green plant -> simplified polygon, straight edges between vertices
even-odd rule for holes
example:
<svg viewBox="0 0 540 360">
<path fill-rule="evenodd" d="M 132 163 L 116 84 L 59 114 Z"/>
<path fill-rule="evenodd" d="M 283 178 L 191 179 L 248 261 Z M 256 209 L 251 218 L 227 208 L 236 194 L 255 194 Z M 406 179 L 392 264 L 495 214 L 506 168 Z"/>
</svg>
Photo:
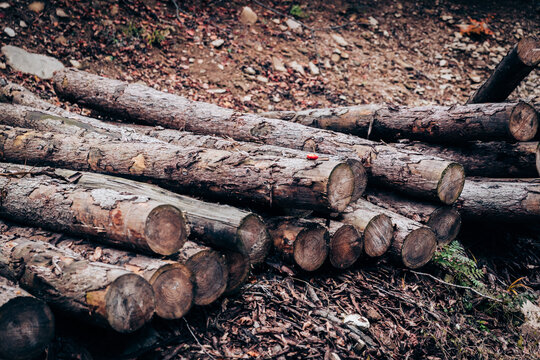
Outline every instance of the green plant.
<svg viewBox="0 0 540 360">
<path fill-rule="evenodd" d="M 300 5 L 296 5 L 296 4 L 291 7 L 290 14 L 295 17 L 300 18 L 306 18 L 310 15 L 306 14 Z"/>
<path fill-rule="evenodd" d="M 135 37 L 139 37 L 142 33 L 144 29 L 142 28 L 137 27 L 133 22 L 129 22 L 129 24 L 122 29 L 122 31 L 124 34 L 126 36 L 130 38 Z"/>
<path fill-rule="evenodd" d="M 144 37 L 145 40 L 149 46 L 158 45 L 160 45 L 163 40 L 165 40 L 165 33 L 157 29 L 151 32 L 145 32 Z"/>
<path fill-rule="evenodd" d="M 472 259 L 468 257 L 462 245 L 458 241 L 454 241 L 437 251 L 434 256 L 433 261 L 447 271 L 459 285 L 472 286 L 479 289 L 484 289 L 485 285 L 483 281 L 484 274 L 482 270 L 478 268 L 476 262 Z"/>
</svg>

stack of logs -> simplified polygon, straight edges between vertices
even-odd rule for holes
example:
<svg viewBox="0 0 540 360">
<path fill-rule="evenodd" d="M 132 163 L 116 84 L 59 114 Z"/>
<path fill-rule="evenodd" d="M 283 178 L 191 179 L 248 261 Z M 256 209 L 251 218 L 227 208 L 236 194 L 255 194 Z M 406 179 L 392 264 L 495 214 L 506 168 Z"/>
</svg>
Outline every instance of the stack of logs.
<svg viewBox="0 0 540 360">
<path fill-rule="evenodd" d="M 54 319 L 49 307 L 126 334 L 142 327 L 154 314 L 167 320 L 183 317 L 193 305 L 208 305 L 224 294 L 239 291 L 251 267 L 263 263 L 269 254 L 306 271 L 315 271 L 327 261 L 337 269 L 345 269 L 367 257 L 379 257 L 387 253 L 404 267 L 418 268 L 430 261 L 437 247 L 456 239 L 463 220 L 480 221 L 532 222 L 540 218 L 540 180 L 540 149 L 537 141 L 538 115 L 533 106 L 524 102 L 500 103 L 539 62 L 538 41 L 528 37 L 516 46 L 467 105 L 408 108 L 377 105 L 259 114 L 245 114 L 195 101 L 138 84 L 130 84 L 71 69 L 57 71 L 53 80 L 58 95 L 106 115 L 107 121 L 76 114 L 43 100 L 18 84 L 1 83 L 0 124 L 0 205 L 0 271 L 0 338 L 12 341 L 0 343 L 0 358 L 20 359 L 38 355 L 54 335 Z M 465 180 L 465 174 L 482 177 Z"/>
</svg>

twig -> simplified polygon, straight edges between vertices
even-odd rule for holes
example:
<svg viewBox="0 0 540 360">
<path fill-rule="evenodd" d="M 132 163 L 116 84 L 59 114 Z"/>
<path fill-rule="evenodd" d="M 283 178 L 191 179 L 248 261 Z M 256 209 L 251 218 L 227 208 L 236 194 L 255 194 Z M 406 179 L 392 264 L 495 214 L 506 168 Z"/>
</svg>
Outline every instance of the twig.
<svg viewBox="0 0 540 360">
<path fill-rule="evenodd" d="M 204 353 L 208 355 L 211 359 L 216 360 L 211 354 L 207 352 L 207 351 L 204 347 L 200 342 L 197 337 L 193 332 L 189 324 L 185 318 L 183 318 L 184 321 L 190 333 L 197 343 L 200 346 Z"/>
<path fill-rule="evenodd" d="M 192 15 L 188 13 L 181 9 L 180 8 L 176 0 L 171 0 L 173 3 L 175 7 L 176 11 L 176 17 L 179 22 L 181 22 L 181 20 L 179 14 L 181 12 L 185 15 L 189 17 L 192 17 Z"/>
</svg>

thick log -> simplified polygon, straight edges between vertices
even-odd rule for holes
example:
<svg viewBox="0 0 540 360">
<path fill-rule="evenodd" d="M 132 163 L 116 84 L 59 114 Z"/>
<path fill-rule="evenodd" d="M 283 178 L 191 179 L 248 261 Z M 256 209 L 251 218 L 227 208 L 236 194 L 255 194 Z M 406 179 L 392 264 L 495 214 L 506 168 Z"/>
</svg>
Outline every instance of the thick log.
<svg viewBox="0 0 540 360">
<path fill-rule="evenodd" d="M 456 205 L 464 219 L 485 222 L 489 221 L 530 223 L 534 224 L 540 222 L 540 179 L 536 178 L 530 179 L 498 179 L 479 178 L 475 179 L 467 179 L 463 194 Z"/>
<path fill-rule="evenodd" d="M 222 250 L 221 252 L 224 256 L 227 267 L 228 275 L 227 284 L 226 289 L 224 294 L 227 295 L 237 293 L 245 282 L 249 275 L 250 265 L 249 256 L 245 255 L 241 253 L 228 250 Z"/>
<path fill-rule="evenodd" d="M 124 333 L 132 332 L 140 328 L 149 321 L 154 313 L 154 295 L 151 285 L 141 277 L 120 267 L 96 262 L 90 262 L 73 252 L 65 249 L 61 249 L 45 242 L 32 240 L 11 235 L 0 235 L 0 274 L 10 279 L 17 280 L 24 289 L 58 309 L 99 325 L 109 326 L 116 331 Z"/>
<path fill-rule="evenodd" d="M 58 93 L 92 107 L 143 123 L 190 131 L 200 134 L 218 135 L 242 141 L 256 142 L 341 156 L 362 161 L 374 180 L 400 190 L 410 192 L 418 196 L 431 197 L 448 204 L 453 203 L 460 194 L 464 179 L 463 169 L 460 165 L 434 157 L 400 150 L 364 139 L 259 116 L 239 113 L 213 105 L 188 100 L 182 97 L 157 91 L 146 86 L 107 79 L 80 71 L 68 70 L 57 72 L 54 81 Z"/>
<path fill-rule="evenodd" d="M 491 141 L 497 140 L 528 141 L 534 138 L 538 131 L 539 119 L 533 106 L 523 102 L 517 103 L 489 104 L 480 104 L 445 106 L 433 106 L 413 107 L 381 105 L 360 105 L 348 107 L 303 110 L 298 112 L 292 111 L 270 112 L 261 114 L 262 116 L 289 121 L 308 126 L 352 134 L 362 137 L 388 141 L 395 141 L 402 138 L 438 143 L 452 143 L 476 140 Z"/>
<path fill-rule="evenodd" d="M 30 130 L 0 126 L 0 144 L 3 148 L 3 158 L 11 161 L 46 164 L 78 170 L 84 170 L 135 177 L 142 179 L 153 179 L 169 186 L 198 194 L 212 195 L 219 198 L 235 202 L 244 201 L 266 206 L 293 207 L 316 209 L 325 212 L 340 212 L 347 206 L 351 199 L 354 187 L 354 178 L 351 168 L 347 163 L 331 160 L 313 160 L 293 158 L 283 158 L 265 155 L 255 156 L 241 152 L 222 151 L 195 147 L 181 147 L 160 143 L 126 142 L 95 134 L 87 134 L 83 136 L 71 136 L 58 133 L 42 133 Z"/>
<path fill-rule="evenodd" d="M 97 189 L 87 189 L 60 177 L 54 177 L 54 173 L 40 172 L 20 172 L 20 167 L 2 163 L 0 171 L 0 187 L 2 191 L 0 206 L 0 214 L 17 221 L 25 223 L 31 223 L 58 231 L 81 235 L 91 235 L 103 242 L 137 250 L 165 255 L 169 255 L 178 251 L 186 241 L 187 227 L 182 212 L 175 207 L 140 196 L 105 188 Z"/>
<path fill-rule="evenodd" d="M 404 142 L 391 145 L 401 149 L 416 151 L 450 160 L 460 163 L 464 168 L 467 176 L 498 177 L 538 177 L 540 174 L 540 142 L 519 142 L 515 143 L 501 142 L 470 142 L 462 144 L 458 146 L 447 146 L 432 144 L 427 144 L 416 142 Z"/>
<path fill-rule="evenodd" d="M 270 235 L 273 241 L 275 250 L 283 260 L 289 263 L 298 265 L 302 269 L 308 271 L 315 271 L 323 265 L 328 255 L 328 250 L 329 234 L 326 228 L 317 223 L 289 217 L 265 218 L 268 225 Z"/>
<path fill-rule="evenodd" d="M 540 42 L 537 38 L 531 37 L 525 37 L 519 41 L 501 61 L 488 79 L 471 97 L 467 103 L 480 103 L 501 102 L 505 100 L 519 84 L 540 62 Z"/>
<path fill-rule="evenodd" d="M 42 301 L 37 299 L 14 283 L 3 277 L 0 277 L 0 359 L 10 359 L 15 360 L 32 359 L 42 354 L 54 337 L 55 324 L 53 314 L 47 304 Z"/>
<path fill-rule="evenodd" d="M 437 235 L 437 243 L 440 245 L 448 244 L 456 238 L 461 228 L 461 217 L 458 211 L 454 207 L 436 205 L 428 202 L 414 200 L 392 193 L 383 191 L 378 189 L 370 188 L 366 195 L 366 199 L 373 204 L 384 208 L 426 225 Z"/>
<path fill-rule="evenodd" d="M 327 228 L 330 236 L 329 247 L 329 260 L 332 266 L 339 269 L 345 269 L 353 265 L 363 253 L 364 244 L 362 234 L 358 232 L 354 226 L 336 221 L 327 221 Z"/>
</svg>

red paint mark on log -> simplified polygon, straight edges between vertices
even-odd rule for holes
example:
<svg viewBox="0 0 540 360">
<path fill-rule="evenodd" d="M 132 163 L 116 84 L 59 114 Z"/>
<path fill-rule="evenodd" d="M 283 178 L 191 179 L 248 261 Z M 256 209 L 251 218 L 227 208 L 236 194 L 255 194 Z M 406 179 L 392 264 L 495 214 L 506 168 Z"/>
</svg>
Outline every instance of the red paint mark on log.
<svg viewBox="0 0 540 360">
<path fill-rule="evenodd" d="M 309 154 L 305 157 L 309 160 L 316 160 L 318 159 L 318 155 L 314 154 Z"/>
</svg>

